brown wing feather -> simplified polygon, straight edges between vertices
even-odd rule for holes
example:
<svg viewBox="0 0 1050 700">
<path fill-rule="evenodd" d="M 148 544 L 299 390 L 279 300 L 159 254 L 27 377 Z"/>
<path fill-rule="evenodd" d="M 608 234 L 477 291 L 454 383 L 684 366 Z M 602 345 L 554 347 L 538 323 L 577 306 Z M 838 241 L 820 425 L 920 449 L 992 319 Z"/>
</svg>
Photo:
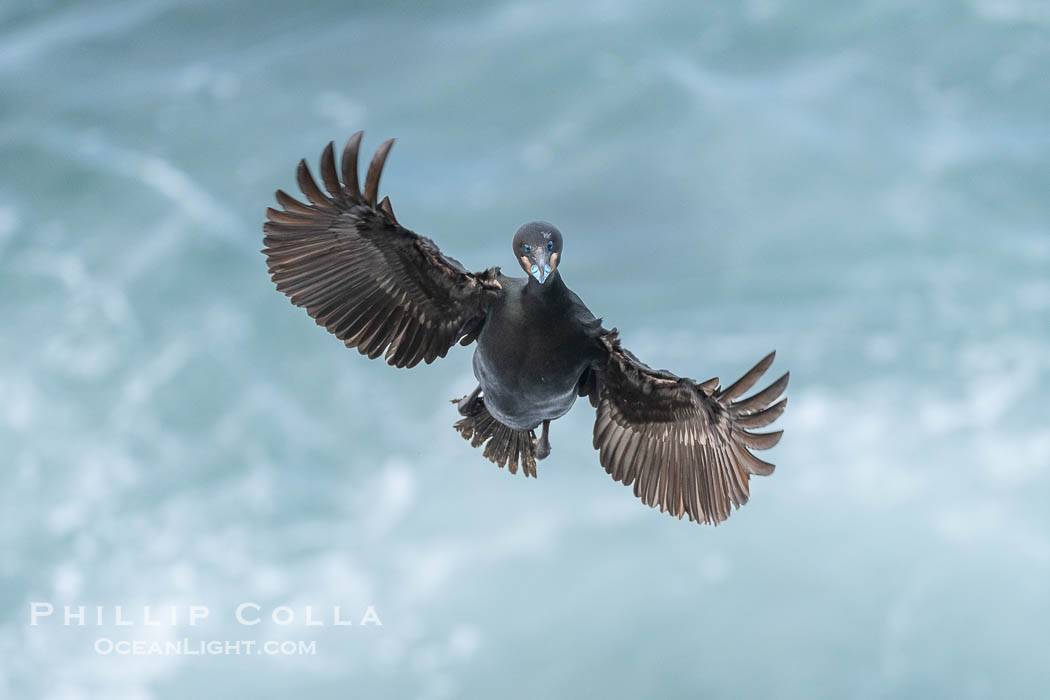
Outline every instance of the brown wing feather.
<svg viewBox="0 0 1050 700">
<path fill-rule="evenodd" d="M 362 133 L 358 132 L 348 140 L 337 171 L 334 146 L 331 142 L 321 154 L 321 180 L 327 193 L 318 186 L 304 160 L 297 169 L 297 182 L 309 203 L 302 202 L 279 190 L 276 197 L 284 211 L 268 208 L 263 251 L 276 288 L 290 297 L 293 304 L 303 307 L 317 322 L 352 347 L 373 359 L 383 354 L 390 365 L 409 367 L 441 357 L 458 341 L 474 340 L 483 323 L 487 306 L 502 293 L 496 268 L 471 274 L 457 261 L 443 254 L 432 241 L 404 228 L 397 222 L 388 198 L 377 204 L 379 182 L 393 139 L 382 143 L 371 162 L 362 191 L 358 181 L 358 155 Z"/>
<path fill-rule="evenodd" d="M 647 366 L 621 346 L 615 329 L 601 336 L 608 358 L 597 379 L 579 391 L 598 401 L 593 443 L 603 467 L 617 481 L 634 486 L 634 492 L 645 504 L 694 521 L 716 524 L 728 518 L 733 507 L 739 507 L 748 501 L 750 475 L 769 475 L 775 466 L 754 457 L 748 449 L 769 449 L 778 442 L 783 432 L 753 433 L 750 429 L 769 425 L 785 410 L 786 399 L 773 403 L 784 392 L 790 376 L 786 374 L 764 390 L 747 399 L 735 400 L 753 386 L 772 363 L 775 353 L 771 353 L 727 389 L 717 392 L 717 378 L 701 383 Z"/>
</svg>

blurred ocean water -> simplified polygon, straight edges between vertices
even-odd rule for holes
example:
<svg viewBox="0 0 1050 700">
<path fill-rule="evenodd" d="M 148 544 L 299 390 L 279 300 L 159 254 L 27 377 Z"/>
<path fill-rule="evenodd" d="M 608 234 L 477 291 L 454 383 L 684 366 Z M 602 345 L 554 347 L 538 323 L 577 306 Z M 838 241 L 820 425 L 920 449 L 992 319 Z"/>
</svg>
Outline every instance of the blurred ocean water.
<svg viewBox="0 0 1050 700">
<path fill-rule="evenodd" d="M 195 697 L 609 697 L 948 698 L 1041 697 L 1050 694 L 1050 239 L 1050 6 L 1038 0 L 684 3 L 316 3 L 307 8 L 149 0 L 141 2 L 17 2 L 0 5 L 0 474 L 0 697 L 159 699 Z M 404 224 L 428 235 L 471 268 L 513 264 L 508 241 L 519 224 L 539 217 L 566 233 L 565 280 L 647 362 L 695 377 L 733 379 L 773 347 L 793 380 L 773 477 L 752 480 L 752 502 L 715 530 L 673 520 L 647 508 L 604 474 L 589 443 L 593 413 L 585 402 L 552 427 L 553 453 L 534 482 L 499 471 L 453 432 L 451 399 L 473 388 L 468 349 L 408 372 L 351 353 L 273 290 L 261 254 L 261 220 L 275 188 L 293 189 L 295 162 L 365 127 L 367 149 L 398 136 L 382 185 Z M 130 656 L 95 653 L 95 639 L 316 639 L 316 656 Z M 204 626 L 63 626 L 56 617 L 30 627 L 30 602 L 96 606 L 209 606 Z M 300 611 L 295 625 L 238 626 L 230 612 L 244 600 Z M 301 611 L 340 605 L 355 626 L 304 627 Z M 356 625 L 370 604 L 383 626 Z"/>
</svg>

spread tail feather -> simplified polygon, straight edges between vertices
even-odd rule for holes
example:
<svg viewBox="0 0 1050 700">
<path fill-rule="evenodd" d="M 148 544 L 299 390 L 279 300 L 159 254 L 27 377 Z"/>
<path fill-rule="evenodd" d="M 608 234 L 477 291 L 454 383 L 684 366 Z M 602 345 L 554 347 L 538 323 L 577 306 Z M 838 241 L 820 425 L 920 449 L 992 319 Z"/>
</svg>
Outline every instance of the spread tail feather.
<svg viewBox="0 0 1050 700">
<path fill-rule="evenodd" d="M 453 427 L 474 447 L 478 447 L 487 442 L 483 455 L 503 469 L 505 465 L 513 475 L 517 473 L 519 462 L 525 476 L 537 477 L 534 447 L 536 437 L 533 430 L 513 430 L 494 419 L 484 405 L 483 397 L 478 397 L 465 417 L 455 423 Z M 452 400 L 456 403 L 462 400 Z"/>
</svg>

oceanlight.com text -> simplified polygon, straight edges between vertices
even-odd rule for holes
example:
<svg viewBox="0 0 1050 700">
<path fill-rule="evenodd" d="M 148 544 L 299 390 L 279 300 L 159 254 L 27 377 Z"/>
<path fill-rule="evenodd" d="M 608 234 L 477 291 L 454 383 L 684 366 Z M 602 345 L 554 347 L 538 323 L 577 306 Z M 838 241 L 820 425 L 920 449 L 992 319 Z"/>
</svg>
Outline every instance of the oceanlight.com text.
<svg viewBox="0 0 1050 700">
<path fill-rule="evenodd" d="M 105 656 L 218 656 L 226 655 L 251 656 L 313 656 L 317 654 L 316 640 L 269 640 L 261 642 L 254 640 L 193 640 L 186 638 L 178 640 L 157 641 L 153 640 L 115 640 L 105 637 L 101 637 L 95 640 L 94 653 Z"/>
</svg>

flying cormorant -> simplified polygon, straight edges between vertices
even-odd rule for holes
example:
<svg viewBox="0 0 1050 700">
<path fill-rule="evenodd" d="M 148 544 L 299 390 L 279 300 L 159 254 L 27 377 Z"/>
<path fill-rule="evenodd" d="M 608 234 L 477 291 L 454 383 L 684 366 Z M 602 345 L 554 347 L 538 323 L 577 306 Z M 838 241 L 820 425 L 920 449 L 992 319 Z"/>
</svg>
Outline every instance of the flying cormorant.
<svg viewBox="0 0 1050 700">
<path fill-rule="evenodd" d="M 621 345 L 616 329 L 606 330 L 560 277 L 564 237 L 552 224 L 536 221 L 520 227 L 512 240 L 513 255 L 526 277 L 508 277 L 497 267 L 474 273 L 440 251 L 433 241 L 399 225 L 387 196 L 378 202 L 378 185 L 393 139 L 383 142 L 373 157 L 361 191 L 358 178 L 358 157 L 362 131 L 348 139 L 338 174 L 332 142 L 321 153 L 321 177 L 327 194 L 318 187 L 303 159 L 297 168 L 297 181 L 309 204 L 278 190 L 275 197 L 284 210 L 267 209 L 263 252 L 276 287 L 349 347 L 371 358 L 383 357 L 394 367 L 410 367 L 444 356 L 454 344 L 478 343 L 472 360 L 478 388 L 455 402 L 462 417 L 454 426 L 475 447 L 486 444 L 484 456 L 501 466 L 536 477 L 536 461 L 550 455 L 549 423 L 567 413 L 578 397 L 587 397 L 597 413 L 592 440 L 602 466 L 616 480 L 631 486 L 644 503 L 681 518 L 716 524 L 749 499 L 749 476 L 770 474 L 775 467 L 750 453 L 774 447 L 783 432 L 756 433 L 751 430 L 771 424 L 784 411 L 788 373 L 749 398 L 741 398 L 767 370 L 775 355 L 770 353 L 732 385 L 722 389 L 717 378 L 701 382 L 648 367 Z"/>
</svg>

